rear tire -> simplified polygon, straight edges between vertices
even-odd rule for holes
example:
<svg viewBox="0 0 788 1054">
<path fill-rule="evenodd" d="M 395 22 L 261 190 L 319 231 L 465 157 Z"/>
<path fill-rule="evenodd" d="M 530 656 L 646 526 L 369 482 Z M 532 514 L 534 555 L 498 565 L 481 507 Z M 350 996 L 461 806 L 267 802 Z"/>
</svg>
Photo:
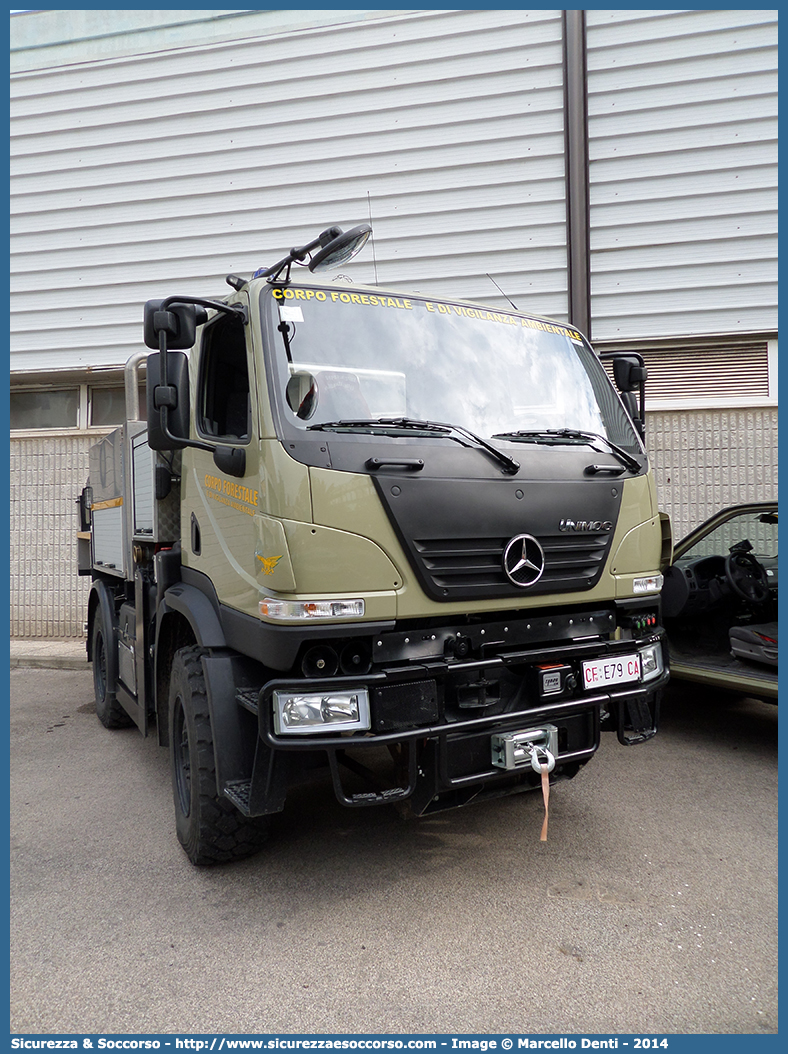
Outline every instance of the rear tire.
<svg viewBox="0 0 788 1054">
<path fill-rule="evenodd" d="M 202 661 L 203 648 L 191 647 L 178 650 L 175 656 L 171 673 L 169 705 L 169 745 L 177 837 L 190 861 L 199 866 L 241 859 L 256 853 L 268 838 L 268 817 L 245 817 L 225 798 L 217 795 L 213 740 Z"/>
<path fill-rule="evenodd" d="M 128 727 L 132 724 L 132 720 L 118 701 L 115 690 L 117 678 L 117 659 L 111 628 L 107 627 L 103 609 L 100 604 L 95 613 L 92 634 L 92 663 L 96 714 L 106 729 L 116 729 Z"/>
</svg>

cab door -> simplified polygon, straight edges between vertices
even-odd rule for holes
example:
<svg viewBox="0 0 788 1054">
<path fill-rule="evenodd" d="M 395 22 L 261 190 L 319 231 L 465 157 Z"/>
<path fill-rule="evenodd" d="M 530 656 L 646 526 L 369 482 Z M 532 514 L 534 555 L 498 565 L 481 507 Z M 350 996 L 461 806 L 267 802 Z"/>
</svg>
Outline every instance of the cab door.
<svg viewBox="0 0 788 1054">
<path fill-rule="evenodd" d="M 211 581 L 220 602 L 248 614 L 257 615 L 257 592 L 255 561 L 255 516 L 261 505 L 259 406 L 250 328 L 240 316 L 219 313 L 205 325 L 197 348 L 197 362 L 190 361 L 193 415 L 191 437 L 209 445 L 209 450 L 190 448 L 184 451 L 183 496 L 181 519 L 182 564 L 203 574 Z"/>
</svg>

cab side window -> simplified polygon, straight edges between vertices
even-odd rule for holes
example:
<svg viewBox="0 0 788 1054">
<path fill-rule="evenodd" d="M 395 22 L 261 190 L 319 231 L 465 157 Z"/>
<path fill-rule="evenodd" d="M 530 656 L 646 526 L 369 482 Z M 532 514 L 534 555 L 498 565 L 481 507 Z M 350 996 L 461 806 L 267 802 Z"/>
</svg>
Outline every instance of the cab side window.
<svg viewBox="0 0 788 1054">
<path fill-rule="evenodd" d="M 205 328 L 203 333 L 199 390 L 199 429 L 205 436 L 218 438 L 249 439 L 251 432 L 251 401 L 244 326 L 241 320 L 233 316 L 221 316 Z"/>
</svg>

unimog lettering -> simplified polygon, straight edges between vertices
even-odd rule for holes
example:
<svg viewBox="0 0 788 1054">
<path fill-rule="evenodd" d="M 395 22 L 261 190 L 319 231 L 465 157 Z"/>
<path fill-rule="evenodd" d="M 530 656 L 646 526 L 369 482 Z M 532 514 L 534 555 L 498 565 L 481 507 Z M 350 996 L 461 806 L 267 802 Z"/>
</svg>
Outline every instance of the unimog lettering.
<svg viewBox="0 0 788 1054">
<path fill-rule="evenodd" d="M 590 520 L 574 520 L 565 518 L 560 521 L 559 526 L 559 530 L 563 532 L 608 532 L 612 530 L 613 526 L 612 521 Z"/>
</svg>

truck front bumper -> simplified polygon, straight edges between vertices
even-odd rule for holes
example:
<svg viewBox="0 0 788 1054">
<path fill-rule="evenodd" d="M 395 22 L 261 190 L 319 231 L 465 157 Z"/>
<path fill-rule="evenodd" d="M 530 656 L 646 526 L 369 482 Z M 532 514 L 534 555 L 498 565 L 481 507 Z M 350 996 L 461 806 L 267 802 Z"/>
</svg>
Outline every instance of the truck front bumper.
<svg viewBox="0 0 788 1054">
<path fill-rule="evenodd" d="M 602 728 L 616 729 L 620 742 L 626 745 L 647 741 L 658 729 L 660 693 L 669 676 L 665 665 L 645 681 L 596 688 L 571 679 L 560 698 L 542 693 L 534 681 L 533 670 L 574 669 L 581 678 L 585 663 L 619 658 L 661 642 L 661 633 L 644 640 L 612 641 L 537 649 L 471 662 L 427 662 L 389 668 L 362 676 L 271 680 L 259 692 L 254 707 L 258 715 L 259 741 L 248 805 L 253 814 L 282 808 L 289 774 L 288 757 L 325 751 L 336 797 L 344 806 L 359 807 L 405 801 L 415 815 L 460 805 L 481 797 L 498 796 L 539 787 L 541 777 L 528 742 L 551 743 L 553 762 L 550 781 L 571 778 L 597 752 Z M 276 719 L 278 699 L 289 695 L 317 697 L 323 691 L 327 698 L 364 692 L 369 700 L 369 728 L 349 731 L 311 730 L 305 734 L 282 731 L 282 721 Z M 374 785 L 374 771 L 365 763 L 364 754 L 384 746 L 396 760 L 396 778 L 386 786 Z M 521 678 L 524 687 L 504 704 L 491 701 L 485 710 L 484 685 L 504 676 Z M 361 790 L 349 790 L 347 772 L 363 778 L 368 785 Z"/>
</svg>

